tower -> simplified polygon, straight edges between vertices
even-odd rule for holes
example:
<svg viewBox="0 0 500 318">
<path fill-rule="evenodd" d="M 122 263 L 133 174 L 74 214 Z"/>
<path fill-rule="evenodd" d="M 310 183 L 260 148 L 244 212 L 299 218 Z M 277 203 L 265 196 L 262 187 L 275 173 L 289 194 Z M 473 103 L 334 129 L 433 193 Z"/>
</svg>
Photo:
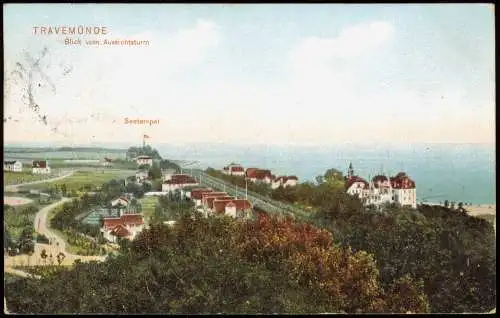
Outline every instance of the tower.
<svg viewBox="0 0 500 318">
<path fill-rule="evenodd" d="M 349 166 L 347 174 L 348 179 L 354 176 L 354 172 L 353 170 L 352 163 L 350 163 Z"/>
</svg>

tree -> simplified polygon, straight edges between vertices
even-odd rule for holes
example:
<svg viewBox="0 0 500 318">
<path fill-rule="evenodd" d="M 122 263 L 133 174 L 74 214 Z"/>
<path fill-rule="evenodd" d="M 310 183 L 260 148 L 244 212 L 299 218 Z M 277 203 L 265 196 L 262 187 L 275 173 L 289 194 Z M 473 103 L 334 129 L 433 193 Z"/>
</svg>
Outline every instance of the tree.
<svg viewBox="0 0 500 318">
<path fill-rule="evenodd" d="M 324 180 L 327 182 L 340 181 L 344 181 L 344 178 L 342 172 L 334 168 L 331 168 L 327 170 L 324 175 Z"/>
<path fill-rule="evenodd" d="M 162 177 L 162 173 L 159 165 L 155 163 L 153 163 L 153 165 L 149 168 L 148 172 L 148 176 L 152 178 L 154 180 L 163 178 Z"/>
</svg>

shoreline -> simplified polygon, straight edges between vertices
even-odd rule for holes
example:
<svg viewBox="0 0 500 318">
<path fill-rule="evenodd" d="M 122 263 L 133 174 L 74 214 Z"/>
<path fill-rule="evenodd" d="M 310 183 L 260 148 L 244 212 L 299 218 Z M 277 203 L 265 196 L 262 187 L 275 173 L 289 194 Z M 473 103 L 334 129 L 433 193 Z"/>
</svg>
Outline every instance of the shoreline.
<svg viewBox="0 0 500 318">
<path fill-rule="evenodd" d="M 464 209 L 466 210 L 468 214 L 473 216 L 484 215 L 495 215 L 496 217 L 496 204 L 474 204 L 470 205 L 464 205 Z M 434 205 L 444 206 L 442 204 L 434 202 L 423 202 L 419 204 Z"/>
</svg>

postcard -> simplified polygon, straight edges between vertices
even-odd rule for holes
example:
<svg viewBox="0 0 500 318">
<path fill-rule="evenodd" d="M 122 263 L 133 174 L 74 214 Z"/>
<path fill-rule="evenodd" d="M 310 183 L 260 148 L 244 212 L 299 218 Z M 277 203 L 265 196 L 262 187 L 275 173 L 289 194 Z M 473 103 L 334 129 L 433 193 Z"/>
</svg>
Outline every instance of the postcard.
<svg viewBox="0 0 500 318">
<path fill-rule="evenodd" d="M 495 43 L 494 4 L 53 4 L 4 4 L 4 150 L 4 313 L 11 314 L 185 314 L 496 313 Z"/>
</svg>

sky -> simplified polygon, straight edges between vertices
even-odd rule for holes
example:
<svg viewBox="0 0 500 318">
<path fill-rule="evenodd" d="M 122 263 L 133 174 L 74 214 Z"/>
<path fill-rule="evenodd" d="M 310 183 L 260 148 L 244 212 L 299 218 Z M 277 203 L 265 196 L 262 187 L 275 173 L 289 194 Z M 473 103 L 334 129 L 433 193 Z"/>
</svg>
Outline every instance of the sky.
<svg viewBox="0 0 500 318">
<path fill-rule="evenodd" d="M 490 4 L 368 5 L 315 4 L 4 4 L 4 69 L 5 75 L 4 108 L 4 142 L 52 142 L 72 144 L 137 141 L 145 134 L 157 143 L 187 143 L 191 142 L 286 145 L 329 145 L 348 142 L 381 143 L 495 143 L 494 13 Z M 41 114 L 46 115 L 46 124 L 37 117 L 26 101 L 27 75 L 20 79 L 18 62 L 30 70 L 26 52 L 35 59 L 40 58 L 39 71 L 33 71 L 33 97 Z M 90 35 L 34 34 L 33 27 L 105 26 L 107 35 Z M 86 40 L 147 40 L 149 45 L 87 45 Z M 160 120 L 154 125 L 125 124 L 125 119 Z M 64 45 L 65 38 L 80 39 L 81 45 Z M 40 57 L 45 47 L 47 53 Z"/>
</svg>

